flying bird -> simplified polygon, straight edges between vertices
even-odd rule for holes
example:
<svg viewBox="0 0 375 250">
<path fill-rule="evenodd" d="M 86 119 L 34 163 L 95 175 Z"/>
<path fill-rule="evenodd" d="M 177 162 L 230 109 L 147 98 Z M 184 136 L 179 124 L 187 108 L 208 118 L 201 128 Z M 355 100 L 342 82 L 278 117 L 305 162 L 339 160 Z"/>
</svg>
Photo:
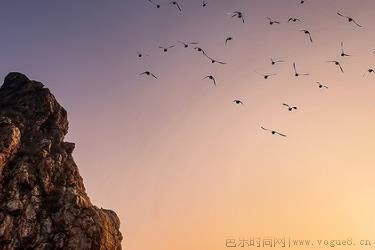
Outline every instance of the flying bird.
<svg viewBox="0 0 375 250">
<path fill-rule="evenodd" d="M 233 103 L 237 104 L 238 105 L 243 105 L 243 102 L 240 100 L 236 100 L 238 99 L 234 100 L 233 99 Z"/>
<path fill-rule="evenodd" d="M 211 75 L 209 75 L 205 77 L 201 80 L 209 79 L 213 81 L 214 85 L 215 86 L 216 86 L 216 82 L 215 78 Z"/>
<path fill-rule="evenodd" d="M 308 30 L 302 30 L 299 32 L 303 32 L 305 34 L 309 36 L 310 42 L 313 42 L 311 34 Z"/>
<path fill-rule="evenodd" d="M 334 61 L 328 61 L 326 62 L 333 63 L 339 67 L 342 73 L 344 73 L 344 71 L 340 63 L 341 62 L 336 61 L 332 60 Z"/>
<path fill-rule="evenodd" d="M 254 72 L 262 76 L 263 78 L 267 80 L 269 77 L 277 75 L 278 74 L 263 74 L 259 73 L 256 71 Z"/>
<path fill-rule="evenodd" d="M 369 69 L 368 69 L 364 75 L 365 78 L 366 74 L 369 74 L 374 73 L 375 75 L 375 70 L 371 68 Z"/>
<path fill-rule="evenodd" d="M 349 23 L 351 23 L 351 22 L 355 24 L 359 27 L 363 27 L 357 22 L 355 21 L 357 20 L 355 20 L 351 17 L 340 14 L 342 13 L 337 12 L 338 15 L 344 18 L 346 18 Z"/>
<path fill-rule="evenodd" d="M 172 1 L 168 4 L 173 5 L 177 7 L 179 11 L 183 11 L 182 10 L 178 2 L 176 1 Z"/>
<path fill-rule="evenodd" d="M 160 4 L 157 4 L 151 0 L 148 0 L 148 2 L 149 2 L 157 8 L 160 8 L 161 7 Z"/>
<path fill-rule="evenodd" d="M 142 53 L 138 51 L 137 54 L 139 58 L 142 58 L 144 56 L 149 56 L 146 54 L 142 54 Z"/>
<path fill-rule="evenodd" d="M 286 61 L 280 60 L 275 60 L 271 58 L 270 61 L 271 59 L 271 64 L 274 65 L 278 63 L 282 63 Z"/>
<path fill-rule="evenodd" d="M 293 66 L 295 74 L 295 77 L 304 76 L 310 75 L 307 73 L 303 73 L 305 74 L 298 73 L 297 69 L 296 68 L 296 64 L 294 61 Z"/>
<path fill-rule="evenodd" d="M 282 105 L 287 107 L 289 111 L 297 110 L 298 108 L 295 106 L 290 106 L 289 104 L 283 103 L 284 104 Z"/>
<path fill-rule="evenodd" d="M 207 2 L 203 0 L 202 3 L 202 7 L 206 7 L 208 3 L 209 2 Z"/>
<path fill-rule="evenodd" d="M 225 41 L 225 45 L 227 45 L 228 41 L 232 41 L 233 39 L 233 37 L 227 37 Z"/>
<path fill-rule="evenodd" d="M 269 20 L 269 24 L 271 25 L 276 24 L 280 24 L 280 22 L 275 20 L 273 20 L 269 17 L 266 18 Z"/>
<path fill-rule="evenodd" d="M 160 49 L 163 49 L 164 52 L 167 52 L 169 48 L 170 49 L 175 47 L 175 45 L 172 45 L 168 47 L 159 46 Z"/>
<path fill-rule="evenodd" d="M 263 130 L 271 132 L 271 134 L 276 135 L 277 135 L 284 137 L 288 137 L 286 135 L 281 133 L 274 130 L 268 129 L 262 126 L 261 125 L 261 129 L 263 129 Z"/>
<path fill-rule="evenodd" d="M 183 48 L 188 48 L 190 44 L 191 45 L 196 45 L 199 43 L 197 42 L 187 42 L 177 41 L 180 43 L 185 47 Z"/>
<path fill-rule="evenodd" d="M 141 75 L 145 75 L 155 77 L 153 78 L 158 79 L 154 74 L 148 71 L 145 71 L 145 72 L 138 74 Z"/>
<path fill-rule="evenodd" d="M 317 83 L 319 88 L 324 88 L 328 89 L 328 86 L 325 85 L 319 82 L 315 82 Z"/>
<path fill-rule="evenodd" d="M 288 20 L 288 22 L 300 22 L 302 21 L 298 18 L 290 17 Z"/>
<path fill-rule="evenodd" d="M 244 16 L 242 12 L 240 11 L 233 11 L 235 12 L 228 13 L 229 16 L 230 14 L 232 18 L 237 17 L 237 18 L 242 20 L 243 23 L 245 23 Z"/>
<path fill-rule="evenodd" d="M 350 55 L 345 53 L 344 49 L 344 45 L 342 41 L 341 43 L 341 54 L 339 54 L 343 57 L 352 56 Z"/>
</svg>

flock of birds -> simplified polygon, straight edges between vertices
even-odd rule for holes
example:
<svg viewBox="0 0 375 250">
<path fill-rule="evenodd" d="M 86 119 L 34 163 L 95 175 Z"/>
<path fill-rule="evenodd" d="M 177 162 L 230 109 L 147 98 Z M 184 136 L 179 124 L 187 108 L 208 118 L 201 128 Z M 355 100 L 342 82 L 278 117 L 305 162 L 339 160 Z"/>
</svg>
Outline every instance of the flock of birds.
<svg viewBox="0 0 375 250">
<path fill-rule="evenodd" d="M 227 63 L 214 58 L 208 55 L 205 50 L 198 46 L 198 42 L 177 41 L 183 48 L 187 48 L 191 47 L 206 58 L 213 64 L 215 63 L 225 65 Z M 337 12 L 338 17 L 345 19 L 348 23 L 360 28 L 364 27 L 356 20 L 352 17 L 343 14 L 339 12 Z M 230 16 L 229 17 L 238 19 L 243 23 L 245 23 L 245 16 L 243 12 L 238 10 L 226 14 Z M 260 128 L 265 131 L 269 132 L 273 135 L 279 135 L 277 136 L 287 137 L 287 135 L 278 131 L 261 126 Z M 178 1 L 170 1 L 168 4 L 169 7 L 174 7 L 179 11 L 183 11 L 182 6 Z M 302 73 L 297 70 L 296 62 L 293 62 L 294 77 L 308 76 L 308 73 Z M 340 62 L 335 60 L 328 60 L 327 62 L 335 65 L 343 74 L 344 70 Z M 340 56 L 343 58 L 353 56 L 345 52 L 344 43 L 341 41 L 341 49 Z M 202 78 L 202 80 L 210 80 L 215 87 L 217 84 L 215 77 L 212 75 L 207 75 Z M 141 76 L 148 76 L 158 80 L 158 77 L 153 73 L 149 71 L 145 71 L 139 74 Z M 312 36 L 309 30 L 304 29 L 299 31 L 305 34 L 310 42 L 314 42 Z M 297 106 L 290 105 L 286 103 L 281 104 L 289 111 L 299 110 Z M 165 53 L 171 49 L 176 47 L 176 45 L 162 46 L 157 47 Z M 266 80 L 278 74 L 263 74 L 256 71 L 254 72 Z M 282 23 L 277 20 L 267 17 L 269 25 L 278 25 Z M 159 9 L 163 6 L 155 1 L 158 0 L 147 0 L 150 4 Z M 303 21 L 299 18 L 291 17 L 287 20 L 288 23 L 292 22 L 294 23 Z M 273 59 L 271 57 L 271 65 L 275 65 L 281 63 L 285 63 L 285 61 Z M 328 89 L 328 86 L 320 82 L 316 82 L 317 87 L 321 89 Z M 233 39 L 233 37 L 229 36 L 223 41 L 226 47 Z M 244 105 L 243 101 L 237 99 L 232 102 L 237 105 Z M 364 75 L 374 73 L 375 75 L 375 69 L 369 68 Z M 208 5 L 208 1 L 202 0 L 201 7 L 206 8 Z M 139 58 L 149 55 L 137 52 Z M 298 0 L 298 4 L 304 4 L 307 0 Z M 375 51 L 371 52 L 375 54 Z"/>
</svg>

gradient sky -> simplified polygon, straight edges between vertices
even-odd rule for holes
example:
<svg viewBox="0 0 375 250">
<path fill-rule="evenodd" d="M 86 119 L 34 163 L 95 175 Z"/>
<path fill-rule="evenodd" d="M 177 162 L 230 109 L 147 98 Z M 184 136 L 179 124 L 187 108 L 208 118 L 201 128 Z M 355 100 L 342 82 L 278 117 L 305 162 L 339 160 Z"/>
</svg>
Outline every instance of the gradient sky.
<svg viewBox="0 0 375 250">
<path fill-rule="evenodd" d="M 304 239 L 369 239 L 375 243 L 375 191 L 374 186 L 375 164 L 375 76 L 362 77 L 367 69 L 375 66 L 375 21 L 373 0 L 309 0 L 302 6 L 295 0 L 209 0 L 208 8 L 200 8 L 201 0 L 181 0 L 182 14 L 162 0 L 162 9 L 156 9 L 146 1 L 136 0 L 108 1 L 91 0 L 73 1 L 23 1 L 3 1 L 0 10 L 0 68 L 2 77 L 10 71 L 21 71 L 33 79 L 45 82 L 68 112 L 71 127 L 66 140 L 77 143 L 74 155 L 92 202 L 98 206 L 115 210 L 120 217 L 125 249 L 134 250 L 216 250 L 225 249 L 225 238 L 289 236 Z M 181 48 L 177 40 L 198 41 L 209 55 L 229 63 L 225 65 L 212 64 L 194 50 Z M 365 28 L 358 28 L 337 16 L 336 11 L 355 17 Z M 287 133 L 288 138 L 276 137 L 259 129 L 261 125 Z M 237 10 L 244 11 L 246 24 L 225 14 Z M 294 78 L 292 64 L 294 60 L 301 72 L 311 73 L 308 77 Z M 340 59 L 345 71 L 344 75 L 325 61 Z M 353 58 L 339 58 L 341 40 Z M 218 84 L 216 88 L 209 82 L 200 80 L 209 73 L 215 75 Z M 283 101 L 299 106 L 298 112 L 288 112 L 282 105 Z M 138 76 L 146 69 L 158 75 L 158 80 Z M 311 31 L 314 41 L 312 45 L 299 30 L 305 28 Z M 254 70 L 264 73 L 278 73 L 275 77 L 265 81 Z M 267 15 L 283 22 L 278 26 L 267 25 Z M 329 90 L 322 90 L 313 85 L 317 80 L 329 85 Z M 303 18 L 303 22 L 294 24 L 285 22 L 291 16 Z M 287 63 L 270 66 L 270 57 L 282 59 Z M 165 54 L 157 46 L 179 45 Z M 224 46 L 225 38 L 230 35 L 235 38 L 228 46 Z M 245 106 L 236 106 L 231 101 L 240 98 Z M 137 58 L 137 50 L 150 55 L 141 59 Z"/>
</svg>

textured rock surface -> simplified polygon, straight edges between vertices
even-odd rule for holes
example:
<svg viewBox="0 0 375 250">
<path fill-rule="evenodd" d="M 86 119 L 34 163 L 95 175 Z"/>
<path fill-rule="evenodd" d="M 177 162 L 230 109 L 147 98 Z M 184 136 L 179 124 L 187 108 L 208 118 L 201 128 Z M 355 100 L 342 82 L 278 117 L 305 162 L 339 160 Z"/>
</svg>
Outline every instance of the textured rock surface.
<svg viewBox="0 0 375 250">
<path fill-rule="evenodd" d="M 63 142 L 68 129 L 67 113 L 58 103 L 55 98 L 42 83 L 29 80 L 25 75 L 18 73 L 11 73 L 6 76 L 4 83 L 0 89 L 0 249 L 4 250 L 13 249 L 112 249 L 121 249 L 122 236 L 119 230 L 120 223 L 116 214 L 112 211 L 98 208 L 92 205 L 85 191 L 84 184 L 71 154 L 75 148 L 73 143 Z"/>
</svg>

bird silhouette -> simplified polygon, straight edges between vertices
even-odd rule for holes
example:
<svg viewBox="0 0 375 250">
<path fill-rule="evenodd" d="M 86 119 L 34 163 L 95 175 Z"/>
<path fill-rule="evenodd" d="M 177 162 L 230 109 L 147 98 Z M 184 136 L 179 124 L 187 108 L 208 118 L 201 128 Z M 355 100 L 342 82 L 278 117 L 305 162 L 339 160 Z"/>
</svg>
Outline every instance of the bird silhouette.
<svg viewBox="0 0 375 250">
<path fill-rule="evenodd" d="M 339 67 L 342 73 L 344 73 L 344 71 L 340 63 L 340 62 L 332 60 L 333 61 L 328 61 L 326 62 L 333 63 Z"/>
<path fill-rule="evenodd" d="M 138 51 L 137 54 L 139 58 L 141 58 L 145 56 L 149 56 L 150 55 L 144 54 Z"/>
<path fill-rule="evenodd" d="M 172 45 L 168 47 L 159 46 L 160 50 L 161 49 L 165 52 L 169 51 L 167 50 L 175 47 L 175 45 L 174 45 Z"/>
<path fill-rule="evenodd" d="M 313 42 L 311 34 L 308 30 L 301 30 L 301 32 L 303 32 L 305 34 L 309 36 L 310 43 L 311 42 Z"/>
<path fill-rule="evenodd" d="M 225 41 L 225 45 L 227 45 L 228 41 L 232 41 L 233 39 L 233 37 L 227 37 Z"/>
<path fill-rule="evenodd" d="M 243 105 L 243 102 L 241 100 L 235 99 L 237 100 L 233 100 L 234 103 L 238 105 Z"/>
<path fill-rule="evenodd" d="M 269 24 L 271 25 L 276 24 L 280 24 L 280 22 L 275 20 L 273 20 L 269 17 L 266 18 L 269 20 Z"/>
<path fill-rule="evenodd" d="M 209 79 L 213 81 L 215 87 L 216 85 L 216 81 L 214 77 L 215 76 L 209 75 L 205 77 L 201 80 Z"/>
<path fill-rule="evenodd" d="M 159 4 L 157 4 L 151 0 L 148 0 L 148 2 L 149 2 L 157 8 L 160 8 L 162 6 Z"/>
<path fill-rule="evenodd" d="M 343 57 L 347 57 L 352 55 L 350 55 L 345 53 L 344 49 L 344 45 L 342 41 L 341 44 L 341 54 L 339 54 Z"/>
<path fill-rule="evenodd" d="M 274 130 L 268 129 L 262 126 L 261 125 L 261 129 L 263 129 L 263 130 L 271 132 L 272 135 L 278 135 L 283 137 L 287 137 L 287 135 L 281 133 Z"/>
<path fill-rule="evenodd" d="M 263 74 L 256 72 L 258 71 L 253 71 L 256 73 L 260 75 L 265 79 L 266 79 L 266 80 L 272 76 L 278 75 L 276 74 Z"/>
<path fill-rule="evenodd" d="M 182 10 L 178 2 L 176 1 L 172 1 L 168 4 L 173 5 L 177 7 L 179 11 L 183 11 Z"/>
<path fill-rule="evenodd" d="M 289 111 L 297 110 L 298 108 L 295 106 L 290 106 L 289 104 L 283 103 L 284 104 L 282 105 L 287 107 Z"/>
<path fill-rule="evenodd" d="M 302 21 L 298 18 L 290 17 L 288 20 L 288 22 L 300 22 Z"/>
<path fill-rule="evenodd" d="M 140 76 L 143 75 L 151 76 L 155 78 L 156 79 L 158 79 L 154 74 L 149 71 L 145 71 L 145 72 L 139 74 Z"/>
<path fill-rule="evenodd" d="M 328 86 L 325 85 L 319 82 L 316 82 L 316 85 L 317 83 L 319 88 L 324 88 L 328 89 Z"/>
<path fill-rule="evenodd" d="M 202 3 L 202 7 L 206 7 L 208 3 L 209 2 L 207 2 L 203 0 Z"/>
<path fill-rule="evenodd" d="M 346 16 L 338 12 L 337 13 L 338 15 L 344 18 L 346 18 L 349 23 L 353 23 L 359 27 L 363 27 L 357 22 L 356 23 L 356 19 L 355 21 L 352 17 Z"/>
<path fill-rule="evenodd" d="M 304 76 L 310 75 L 307 73 L 302 73 L 304 74 L 298 73 L 296 66 L 296 64 L 294 61 L 293 66 L 295 74 L 295 77 Z"/>
<path fill-rule="evenodd" d="M 196 45 L 199 43 L 197 42 L 185 42 L 179 41 L 177 42 L 181 44 L 185 47 L 183 48 L 188 48 L 190 44 L 191 45 Z"/>
<path fill-rule="evenodd" d="M 375 70 L 371 68 L 369 69 L 365 72 L 364 77 L 368 74 L 374 73 L 375 75 Z"/>
<path fill-rule="evenodd" d="M 276 65 L 278 63 L 282 63 L 286 61 L 280 60 L 275 60 L 271 58 L 270 61 L 271 59 L 271 65 Z"/>
<path fill-rule="evenodd" d="M 245 21 L 243 13 L 240 11 L 233 11 L 235 12 L 228 13 L 229 16 L 230 14 L 232 18 L 237 17 L 239 19 L 241 19 L 244 24 L 245 22 Z"/>
</svg>

